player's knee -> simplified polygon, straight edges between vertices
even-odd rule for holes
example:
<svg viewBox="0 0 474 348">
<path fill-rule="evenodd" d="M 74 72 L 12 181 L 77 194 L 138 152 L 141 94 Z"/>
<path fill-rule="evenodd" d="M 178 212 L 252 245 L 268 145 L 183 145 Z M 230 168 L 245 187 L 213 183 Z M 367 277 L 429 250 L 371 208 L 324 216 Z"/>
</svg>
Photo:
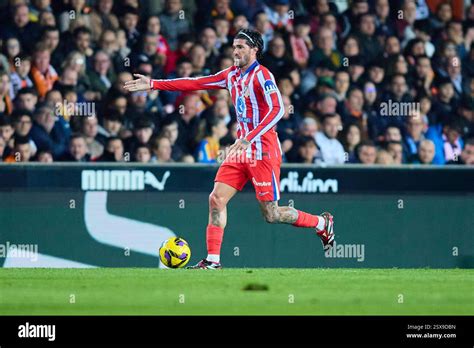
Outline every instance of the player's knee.
<svg viewBox="0 0 474 348">
<path fill-rule="evenodd" d="M 225 207 L 225 202 L 224 198 L 220 195 L 213 191 L 209 196 L 209 206 L 216 209 L 221 210 Z"/>
</svg>

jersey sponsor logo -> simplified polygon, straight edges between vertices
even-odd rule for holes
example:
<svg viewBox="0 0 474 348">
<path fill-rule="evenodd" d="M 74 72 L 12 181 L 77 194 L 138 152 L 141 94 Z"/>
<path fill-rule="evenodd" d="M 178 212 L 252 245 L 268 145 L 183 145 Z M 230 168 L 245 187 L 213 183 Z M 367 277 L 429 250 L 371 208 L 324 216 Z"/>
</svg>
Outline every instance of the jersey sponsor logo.
<svg viewBox="0 0 474 348">
<path fill-rule="evenodd" d="M 277 91 L 277 87 L 273 81 L 271 80 L 266 80 L 264 84 L 264 93 L 266 94 L 270 94 Z"/>
<path fill-rule="evenodd" d="M 267 186 L 271 186 L 271 182 L 257 182 L 257 181 L 253 176 L 252 178 L 252 182 L 253 182 L 255 186 L 263 187 Z"/>
<path fill-rule="evenodd" d="M 338 192 L 338 179 L 330 179 L 322 180 L 324 179 L 314 178 L 313 172 L 308 172 L 302 180 L 301 185 L 299 182 L 299 173 L 295 171 L 290 171 L 287 177 L 281 179 L 280 184 L 281 192 L 292 192 L 311 193 L 316 192 L 327 193 L 331 191 L 334 193 Z"/>
<path fill-rule="evenodd" d="M 237 111 L 241 116 L 245 111 L 245 101 L 243 97 L 241 96 L 239 96 L 237 100 L 237 104 L 236 107 Z"/>
<path fill-rule="evenodd" d="M 250 118 L 246 117 L 244 117 L 238 116 L 237 119 L 239 122 L 248 123 L 252 122 L 252 120 Z"/>
<path fill-rule="evenodd" d="M 81 174 L 81 186 L 83 191 L 141 191 L 145 190 L 145 185 L 149 185 L 159 191 L 163 191 L 166 182 L 170 175 L 170 171 L 166 171 L 160 181 L 156 178 L 154 174 L 149 171 L 133 170 L 83 170 Z"/>
</svg>

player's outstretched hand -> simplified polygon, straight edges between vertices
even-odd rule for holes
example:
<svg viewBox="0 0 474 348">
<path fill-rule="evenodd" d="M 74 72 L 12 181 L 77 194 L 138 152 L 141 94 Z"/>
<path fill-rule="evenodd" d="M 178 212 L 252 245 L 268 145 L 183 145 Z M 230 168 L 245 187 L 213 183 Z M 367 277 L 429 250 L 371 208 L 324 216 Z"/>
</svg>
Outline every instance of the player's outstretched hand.
<svg viewBox="0 0 474 348">
<path fill-rule="evenodd" d="M 247 140 L 243 139 L 237 139 L 234 144 L 230 146 L 228 153 L 226 158 L 229 158 L 233 156 L 241 156 L 246 150 L 250 144 Z"/>
<path fill-rule="evenodd" d="M 150 82 L 150 78 L 140 74 L 133 74 L 137 79 L 129 81 L 127 81 L 124 85 L 124 89 L 125 89 L 131 92 L 140 91 L 147 91 L 151 90 Z"/>
</svg>

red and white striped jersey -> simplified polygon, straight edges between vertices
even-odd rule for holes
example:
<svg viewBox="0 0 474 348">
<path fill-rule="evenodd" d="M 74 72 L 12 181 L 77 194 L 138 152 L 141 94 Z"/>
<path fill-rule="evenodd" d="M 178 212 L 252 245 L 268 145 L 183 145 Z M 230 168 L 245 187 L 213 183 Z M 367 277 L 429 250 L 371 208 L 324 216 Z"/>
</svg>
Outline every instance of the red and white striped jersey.
<svg viewBox="0 0 474 348">
<path fill-rule="evenodd" d="M 284 114 L 284 107 L 281 95 L 277 87 L 273 74 L 265 67 L 255 61 L 245 72 L 235 66 L 223 70 L 214 75 L 192 78 L 183 78 L 164 80 L 151 80 L 151 89 L 174 91 L 187 91 L 211 89 L 227 89 L 231 96 L 236 112 L 238 124 L 238 137 L 247 139 L 251 144 L 248 149 L 247 157 L 259 160 L 264 156 L 271 158 L 281 157 L 281 148 L 275 128 L 277 123 Z"/>
</svg>

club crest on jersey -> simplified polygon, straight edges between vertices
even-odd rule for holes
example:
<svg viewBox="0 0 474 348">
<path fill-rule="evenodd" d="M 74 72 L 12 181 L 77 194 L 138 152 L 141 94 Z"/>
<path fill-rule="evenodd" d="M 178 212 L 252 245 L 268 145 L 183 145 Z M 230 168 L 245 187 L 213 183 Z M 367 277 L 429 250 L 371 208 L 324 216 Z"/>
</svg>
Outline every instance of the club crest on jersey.
<svg viewBox="0 0 474 348">
<path fill-rule="evenodd" d="M 275 84 L 272 80 L 266 80 L 264 84 L 264 93 L 266 94 L 270 94 L 277 91 L 277 88 Z"/>
<path fill-rule="evenodd" d="M 241 115 L 245 112 L 245 101 L 243 97 L 241 96 L 240 95 L 237 99 L 237 103 L 236 108 L 238 113 Z"/>
</svg>

